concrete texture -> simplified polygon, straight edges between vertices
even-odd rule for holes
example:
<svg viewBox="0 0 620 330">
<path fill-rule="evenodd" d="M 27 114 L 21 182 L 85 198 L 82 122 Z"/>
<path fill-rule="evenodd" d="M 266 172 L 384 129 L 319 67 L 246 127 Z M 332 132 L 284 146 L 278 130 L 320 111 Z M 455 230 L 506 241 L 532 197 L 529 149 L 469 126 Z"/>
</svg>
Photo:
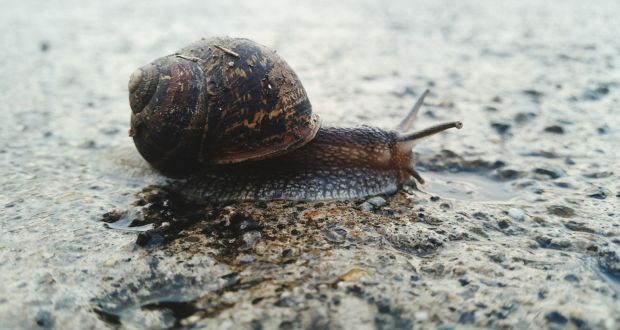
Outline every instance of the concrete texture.
<svg viewBox="0 0 620 330">
<path fill-rule="evenodd" d="M 459 328 L 463 327 L 617 329 L 620 325 L 620 248 L 619 181 L 620 73 L 619 4 L 615 1 L 545 1 L 323 2 L 294 4 L 274 1 L 252 3 L 170 1 L 113 1 L 86 3 L 80 1 L 8 2 L 0 14 L 0 74 L 0 324 L 0 328 L 253 328 L 356 328 Z M 139 158 L 128 135 L 127 79 L 134 69 L 200 38 L 218 35 L 247 37 L 278 50 L 303 81 L 315 109 L 326 122 L 344 125 L 369 124 L 392 128 L 425 88 L 433 89 L 416 128 L 448 120 L 463 120 L 465 128 L 430 139 L 417 147 L 418 167 L 428 184 L 362 206 L 361 202 L 188 204 Z M 153 229 L 145 233 L 126 232 L 128 223 Z"/>
</svg>

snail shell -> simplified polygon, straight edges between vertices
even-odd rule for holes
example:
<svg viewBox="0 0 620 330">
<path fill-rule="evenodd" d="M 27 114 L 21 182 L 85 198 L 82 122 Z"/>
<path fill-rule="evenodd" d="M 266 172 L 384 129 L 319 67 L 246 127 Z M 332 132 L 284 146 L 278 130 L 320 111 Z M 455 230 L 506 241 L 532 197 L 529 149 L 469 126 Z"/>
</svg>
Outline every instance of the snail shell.
<svg viewBox="0 0 620 330">
<path fill-rule="evenodd" d="M 130 133 L 138 150 L 146 160 L 159 170 L 169 175 L 178 176 L 192 171 L 206 164 L 226 164 L 277 156 L 302 146 L 314 138 L 320 126 L 318 116 L 314 114 L 306 93 L 296 74 L 274 51 L 247 39 L 216 38 L 193 43 L 173 55 L 162 57 L 134 72 L 129 80 L 130 104 L 132 111 Z"/>
</svg>

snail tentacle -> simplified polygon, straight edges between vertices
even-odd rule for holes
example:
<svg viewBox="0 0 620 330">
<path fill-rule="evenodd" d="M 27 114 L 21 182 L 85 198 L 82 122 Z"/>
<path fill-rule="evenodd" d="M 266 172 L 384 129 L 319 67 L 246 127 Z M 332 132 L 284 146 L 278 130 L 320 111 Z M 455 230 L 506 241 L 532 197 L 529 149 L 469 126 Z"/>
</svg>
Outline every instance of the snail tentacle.
<svg viewBox="0 0 620 330">
<path fill-rule="evenodd" d="M 403 133 L 399 133 L 397 140 L 402 144 L 408 148 L 411 148 L 424 139 L 431 136 L 451 128 L 461 129 L 463 125 L 461 121 L 454 121 L 433 126 L 419 131 Z"/>
<path fill-rule="evenodd" d="M 430 89 L 426 89 L 418 99 L 410 111 L 396 128 L 397 132 L 405 132 L 411 130 L 419 112 L 424 102 L 425 97 L 430 93 Z"/>
<path fill-rule="evenodd" d="M 416 180 L 421 184 L 424 184 L 425 182 L 425 181 L 417 171 L 413 163 L 411 163 L 407 169 L 408 173 Z"/>
</svg>

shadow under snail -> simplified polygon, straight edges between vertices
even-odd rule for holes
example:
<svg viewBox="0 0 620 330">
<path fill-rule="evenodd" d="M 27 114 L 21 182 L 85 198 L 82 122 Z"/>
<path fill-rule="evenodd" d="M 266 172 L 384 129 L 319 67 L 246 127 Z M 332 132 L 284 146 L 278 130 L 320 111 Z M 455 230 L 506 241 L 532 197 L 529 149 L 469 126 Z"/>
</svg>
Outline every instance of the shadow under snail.
<svg viewBox="0 0 620 330">
<path fill-rule="evenodd" d="M 197 41 L 175 53 L 158 59 L 134 72 L 129 81 L 129 98 L 132 111 L 130 133 L 139 152 L 156 169 L 167 176 L 180 179 L 173 181 L 187 197 L 209 201 L 256 200 L 288 199 L 295 200 L 359 199 L 372 195 L 394 193 L 404 184 L 424 181 L 414 167 L 413 146 L 423 138 L 450 128 L 461 128 L 461 122 L 449 122 L 412 133 L 410 129 L 428 91 L 421 96 L 412 110 L 393 131 L 367 126 L 349 128 L 321 126 L 318 116 L 314 114 L 304 88 L 293 70 L 273 50 L 247 39 L 222 37 Z"/>
</svg>

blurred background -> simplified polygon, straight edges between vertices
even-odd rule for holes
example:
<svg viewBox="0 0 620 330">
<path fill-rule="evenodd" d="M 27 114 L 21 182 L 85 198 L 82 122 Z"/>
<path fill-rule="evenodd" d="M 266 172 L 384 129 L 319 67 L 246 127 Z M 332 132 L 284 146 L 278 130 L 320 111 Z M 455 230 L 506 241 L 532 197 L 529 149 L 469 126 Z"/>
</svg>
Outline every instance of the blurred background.
<svg viewBox="0 0 620 330">
<path fill-rule="evenodd" d="M 603 126 L 606 120 L 614 120 L 608 109 L 618 81 L 616 28 L 618 24 L 614 17 L 618 4 L 611 0 L 587 4 L 578 1 L 541 3 L 536 1 L 437 1 L 432 3 L 401 1 L 385 3 L 374 1 L 288 3 L 279 1 L 263 3 L 188 1 L 174 2 L 90 2 L 52 1 L 43 3 L 33 2 L 11 2 L 2 13 L 3 47 L 0 69 L 6 78 L 0 82 L 3 110 L 4 140 L 12 129 L 28 126 L 24 133 L 45 131 L 66 136 L 66 143 L 83 143 L 85 139 L 94 139 L 100 144 L 116 143 L 117 136 L 97 135 L 102 128 L 108 130 L 125 129 L 129 111 L 125 93 L 129 74 L 136 68 L 156 58 L 173 52 L 199 38 L 220 35 L 250 38 L 277 50 L 300 76 L 318 113 L 328 122 L 351 125 L 370 122 L 380 126 L 391 126 L 406 112 L 423 89 L 431 87 L 433 94 L 428 103 L 442 107 L 431 109 L 432 121 L 466 119 L 469 129 L 490 130 L 487 135 L 496 133 L 489 121 L 501 130 L 516 113 L 544 113 L 545 117 L 519 129 L 520 142 L 537 141 L 537 135 L 522 132 L 537 132 L 560 121 L 569 121 L 576 130 L 595 121 Z M 605 97 L 604 103 L 573 103 L 570 110 L 560 107 L 558 101 L 566 102 Z M 499 108 L 492 102 L 502 99 L 502 111 L 494 112 L 488 107 Z M 512 150 L 524 147 L 515 141 Z M 476 144 L 469 140 L 462 148 Z"/>
</svg>

